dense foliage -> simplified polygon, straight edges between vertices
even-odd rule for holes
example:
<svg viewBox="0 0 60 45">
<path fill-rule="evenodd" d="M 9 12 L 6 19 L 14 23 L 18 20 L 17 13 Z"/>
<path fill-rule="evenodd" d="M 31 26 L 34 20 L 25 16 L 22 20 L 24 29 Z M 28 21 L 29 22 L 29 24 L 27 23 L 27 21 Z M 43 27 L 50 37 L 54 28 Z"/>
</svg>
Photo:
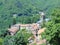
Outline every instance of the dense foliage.
<svg viewBox="0 0 60 45">
<path fill-rule="evenodd" d="M 4 38 L 4 42 L 3 43 L 2 41 L 3 45 L 27 45 L 28 41 L 28 39 L 31 35 L 32 37 L 32 34 L 27 32 L 27 30 L 23 29 L 24 30 L 19 30 L 14 36 L 8 35 Z"/>
<path fill-rule="evenodd" d="M 18 24 L 19 23 L 29 23 L 36 22 L 36 21 L 40 19 L 38 18 L 39 16 L 38 12 L 42 10 L 45 12 L 48 12 L 45 14 L 50 14 L 51 11 L 49 10 L 51 10 L 55 7 L 59 6 L 60 2 L 59 4 L 60 0 L 0 0 L 0 35 L 6 31 L 10 24 L 11 26 L 13 23 L 13 14 L 17 14 L 17 20 L 16 18 Z M 38 13 L 38 17 L 37 15 Z M 33 17 L 33 15 L 34 15 L 34 16 Z M 36 16 L 37 16 L 37 17 L 36 18 Z M 33 20 L 34 20 L 34 21 L 33 22 Z"/>
<path fill-rule="evenodd" d="M 1 38 L 0 39 L 0 45 L 2 45 L 4 40 Z"/>
<path fill-rule="evenodd" d="M 59 13 L 60 12 L 59 9 L 55 9 L 58 10 L 58 12 L 55 11 L 55 13 L 53 13 L 54 11 L 53 12 L 50 11 L 53 10 L 55 7 L 59 7 L 60 6 L 60 0 L 0 0 L 0 37 L 1 39 L 0 40 L 2 40 L 0 41 L 1 45 L 3 41 L 3 38 L 5 40 L 5 43 L 3 44 L 8 45 L 9 44 L 10 45 L 9 42 L 6 41 L 10 41 L 13 38 L 8 35 L 8 36 L 5 35 L 10 34 L 7 32 L 7 30 L 10 27 L 10 25 L 16 24 L 16 23 L 25 23 L 26 24 L 26 23 L 34 23 L 37 22 L 40 19 L 40 14 L 39 14 L 39 11 L 44 11 L 46 13 L 47 16 L 46 17 L 47 17 L 51 15 L 51 13 L 52 13 L 52 15 L 54 15 L 54 16 L 51 17 L 52 18 L 52 21 L 51 22 L 47 23 L 46 27 L 47 27 L 51 25 L 51 26 L 49 30 L 51 29 L 51 30 L 55 30 L 55 28 L 57 28 L 58 27 L 58 29 L 56 29 L 56 30 L 59 30 L 60 27 L 59 26 L 60 26 L 59 22 L 60 18 L 56 18 L 60 16 L 57 16 L 57 15 L 59 15 L 60 13 Z M 16 14 L 16 18 L 13 17 L 14 14 Z M 11 45 L 14 45 L 14 43 L 11 42 Z M 55 33 L 55 31 L 51 31 Z M 58 23 L 58 24 L 55 24 L 55 23 Z M 55 19 L 54 17 L 56 17 Z M 52 29 L 51 27 L 53 27 Z M 20 40 L 18 40 L 19 42 Z M 54 36 L 53 36 L 54 39 Z M 10 40 L 7 39 L 10 39 Z M 56 16 L 55 15 L 56 14 Z M 20 42 L 18 44 L 19 44 Z M 53 29 L 54 28 L 54 29 Z M 48 30 L 48 29 L 47 29 Z M 20 35 L 21 36 L 21 35 Z M 27 38 L 26 38 L 27 39 Z M 23 40 L 23 39 L 22 39 Z M 50 40 L 50 39 L 49 40 Z M 2 41 L 2 42 L 1 42 Z M 8 43 L 8 44 L 7 43 Z"/>
<path fill-rule="evenodd" d="M 46 38 L 48 42 L 52 45 L 60 45 L 60 8 L 57 8 L 53 9 L 51 18 L 51 22 L 50 20 L 46 25 L 47 28 L 43 36 L 44 37 Z"/>
</svg>

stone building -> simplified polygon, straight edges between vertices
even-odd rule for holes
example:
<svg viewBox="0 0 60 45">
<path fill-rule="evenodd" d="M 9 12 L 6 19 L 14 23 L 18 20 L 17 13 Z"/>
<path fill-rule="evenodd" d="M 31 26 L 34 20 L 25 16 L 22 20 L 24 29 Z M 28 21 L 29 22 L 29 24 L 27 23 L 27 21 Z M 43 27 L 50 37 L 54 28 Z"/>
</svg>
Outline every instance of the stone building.
<svg viewBox="0 0 60 45">
<path fill-rule="evenodd" d="M 40 20 L 38 21 L 36 22 L 38 23 L 26 24 L 17 24 L 13 25 L 8 29 L 11 35 L 13 35 L 19 30 L 26 29 L 27 31 L 31 31 L 33 34 L 38 35 L 36 34 L 37 32 L 41 27 L 41 25 L 39 24 L 43 23 L 43 21 L 45 18 L 45 14 L 43 12 L 39 12 L 41 16 Z"/>
<path fill-rule="evenodd" d="M 18 31 L 24 29 L 26 29 L 28 31 L 35 31 L 39 29 L 39 24 L 34 23 L 32 24 L 16 24 L 12 26 L 8 29 L 11 35 L 13 35 Z"/>
</svg>

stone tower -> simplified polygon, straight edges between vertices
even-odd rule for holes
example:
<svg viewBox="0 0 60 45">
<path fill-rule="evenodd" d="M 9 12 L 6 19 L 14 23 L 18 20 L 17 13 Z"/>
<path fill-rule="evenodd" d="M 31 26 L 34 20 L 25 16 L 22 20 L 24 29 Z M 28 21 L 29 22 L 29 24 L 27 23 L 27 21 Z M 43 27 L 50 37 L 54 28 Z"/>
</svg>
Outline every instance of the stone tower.
<svg viewBox="0 0 60 45">
<path fill-rule="evenodd" d="M 45 16 L 44 12 L 41 12 L 40 16 L 41 14 L 41 18 L 42 22 L 45 20 Z"/>
<path fill-rule="evenodd" d="M 45 22 L 45 13 L 43 12 L 38 12 L 40 13 L 40 17 L 41 25 L 43 26 Z"/>
</svg>

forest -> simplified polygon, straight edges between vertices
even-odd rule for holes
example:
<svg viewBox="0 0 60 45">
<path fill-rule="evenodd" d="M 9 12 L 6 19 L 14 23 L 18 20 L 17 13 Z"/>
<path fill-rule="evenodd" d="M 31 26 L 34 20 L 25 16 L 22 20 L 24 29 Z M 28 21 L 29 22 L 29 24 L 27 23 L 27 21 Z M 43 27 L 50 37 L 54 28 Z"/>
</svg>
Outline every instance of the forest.
<svg viewBox="0 0 60 45">
<path fill-rule="evenodd" d="M 13 25 L 14 21 L 15 20 L 16 20 L 16 23 L 27 24 L 35 23 L 40 19 L 40 15 L 39 12 L 41 11 L 45 12 L 46 18 L 51 18 L 51 20 L 49 22 L 45 23 L 45 25 L 46 29 L 47 27 L 46 32 L 45 31 L 42 35 L 42 37 L 47 39 L 50 44 L 51 42 L 51 45 L 59 45 L 60 43 L 59 44 L 60 40 L 60 32 L 59 34 L 60 30 L 60 0 L 0 0 L 0 45 L 19 45 L 20 42 L 23 42 L 25 44 L 20 44 L 22 45 L 26 44 L 25 45 L 28 45 L 26 43 L 29 41 L 27 41 L 26 41 L 25 42 L 24 37 L 26 38 L 26 40 L 27 40 L 28 36 L 29 37 L 27 34 L 27 38 L 26 37 L 26 34 L 25 36 L 22 34 L 24 34 L 25 33 L 21 33 L 20 32 L 21 35 L 19 35 L 20 34 L 18 33 L 14 36 L 16 37 L 12 36 L 14 37 L 9 36 L 9 34 L 7 32 L 10 25 Z M 18 39 L 13 41 L 16 41 L 12 43 L 11 41 L 11 43 L 7 42 L 9 38 L 10 40 L 15 39 L 16 39 L 16 38 Z M 14 19 L 14 14 L 16 14 L 16 18 Z M 23 39 L 21 40 L 19 40 L 20 37 Z M 18 37 L 16 36 L 18 35 L 20 36 Z M 24 36 L 22 36 L 22 38 L 21 36 L 22 35 Z M 30 33 L 29 35 L 31 35 Z"/>
</svg>

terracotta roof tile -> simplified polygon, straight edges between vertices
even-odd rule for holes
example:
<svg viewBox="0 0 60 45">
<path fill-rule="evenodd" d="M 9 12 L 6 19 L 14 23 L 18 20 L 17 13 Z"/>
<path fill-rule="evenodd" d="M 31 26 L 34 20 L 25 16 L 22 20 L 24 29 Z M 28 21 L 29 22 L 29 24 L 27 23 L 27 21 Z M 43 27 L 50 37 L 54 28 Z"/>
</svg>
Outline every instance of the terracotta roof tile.
<svg viewBox="0 0 60 45">
<path fill-rule="evenodd" d="M 39 30 L 38 33 L 39 34 L 43 33 L 44 32 L 46 28 L 43 28 Z"/>
<path fill-rule="evenodd" d="M 18 29 L 17 27 L 11 27 L 9 30 L 8 28 L 9 32 L 15 33 L 19 30 Z"/>
</svg>

